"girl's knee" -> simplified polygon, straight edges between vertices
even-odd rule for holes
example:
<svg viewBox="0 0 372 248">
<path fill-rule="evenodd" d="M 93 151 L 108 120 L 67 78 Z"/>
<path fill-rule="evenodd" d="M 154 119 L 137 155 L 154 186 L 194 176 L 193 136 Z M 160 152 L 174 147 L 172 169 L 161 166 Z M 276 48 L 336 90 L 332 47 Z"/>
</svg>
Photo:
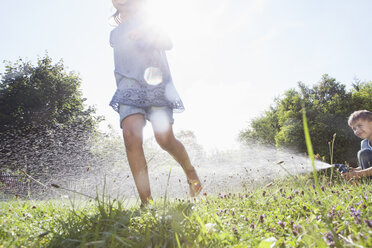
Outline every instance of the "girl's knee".
<svg viewBox="0 0 372 248">
<path fill-rule="evenodd" d="M 129 116 L 124 119 L 123 119 L 122 123 L 123 135 L 124 141 L 126 148 L 130 148 L 134 146 L 137 147 L 138 145 L 142 145 L 143 133 L 142 135 L 144 124 L 145 126 L 145 120 L 143 115 L 141 114 L 135 114 Z"/>
<path fill-rule="evenodd" d="M 166 133 L 161 133 L 163 134 L 155 134 L 155 138 L 160 147 L 165 150 L 169 150 L 171 147 L 174 139 L 176 138 L 172 135 L 170 135 Z"/>
<path fill-rule="evenodd" d="M 123 132 L 124 143 L 127 150 L 128 149 L 136 147 L 141 146 L 142 146 L 142 133 L 134 130 L 128 129 L 124 129 Z"/>
</svg>

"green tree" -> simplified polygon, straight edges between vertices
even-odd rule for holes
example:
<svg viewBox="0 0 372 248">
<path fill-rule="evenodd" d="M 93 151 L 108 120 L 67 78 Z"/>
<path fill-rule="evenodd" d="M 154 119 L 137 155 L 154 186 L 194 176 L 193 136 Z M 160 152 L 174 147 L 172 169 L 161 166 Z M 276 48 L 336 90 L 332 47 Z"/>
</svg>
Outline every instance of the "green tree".
<svg viewBox="0 0 372 248">
<path fill-rule="evenodd" d="M 62 61 L 53 64 L 51 59 L 48 55 L 38 60 L 37 66 L 33 66 L 30 62 L 25 62 L 20 59 L 13 64 L 7 63 L 5 72 L 2 76 L 0 86 L 0 132 L 15 130 L 30 131 L 35 128 L 49 129 L 57 125 L 68 126 L 75 123 L 84 124 L 85 127 L 94 128 L 96 120 L 91 115 L 96 111 L 91 107 L 84 109 L 84 99 L 80 90 L 81 80 L 75 72 L 66 73 Z"/>
<path fill-rule="evenodd" d="M 372 110 L 372 82 L 364 82 L 364 83 L 357 80 L 353 85 L 354 89 L 352 90 L 353 106 L 355 106 L 355 109 L 361 109 Z"/>
<path fill-rule="evenodd" d="M 89 137 L 95 132 L 97 124 L 103 119 L 95 116 L 95 109 L 91 107 L 86 108 L 84 99 L 80 90 L 81 80 L 75 72 L 66 72 L 62 60 L 54 64 L 50 56 L 46 55 L 42 58 L 38 58 L 36 67 L 32 63 L 20 59 L 14 63 L 6 62 L 5 73 L 1 75 L 0 88 L 0 133 L 1 157 L 0 162 L 2 166 L 14 169 L 26 168 L 30 171 L 47 173 L 65 168 L 79 167 L 82 161 L 86 161 L 89 153 Z"/>
<path fill-rule="evenodd" d="M 348 92 L 345 86 L 327 75 L 323 75 L 320 81 L 312 87 L 308 87 L 299 81 L 298 86 L 299 90 L 291 89 L 285 92 L 283 96 L 275 101 L 274 105 L 270 107 L 270 110 L 265 112 L 265 115 L 253 120 L 249 128 L 241 132 L 239 136 L 241 141 L 248 143 L 252 140 L 257 140 L 262 143 L 274 144 L 278 147 L 290 148 L 302 152 L 306 152 L 306 147 L 302 123 L 302 110 L 305 106 L 312 141 L 315 153 L 325 157 L 326 161 L 330 161 L 330 142 L 336 132 L 335 148 L 333 161 L 342 163 L 346 161 L 352 163 L 356 163 L 356 153 L 360 145 L 360 140 L 355 137 L 347 123 L 348 116 L 354 111 L 360 109 L 371 109 L 372 100 L 372 82 L 354 84 L 354 89 Z"/>
<path fill-rule="evenodd" d="M 280 130 L 278 122 L 278 111 L 277 107 L 271 106 L 270 110 L 266 111 L 262 116 L 251 121 L 250 127 L 240 133 L 240 137 L 239 138 L 247 143 L 255 143 L 257 142 L 261 144 L 268 144 L 275 145 L 275 137 Z"/>
</svg>

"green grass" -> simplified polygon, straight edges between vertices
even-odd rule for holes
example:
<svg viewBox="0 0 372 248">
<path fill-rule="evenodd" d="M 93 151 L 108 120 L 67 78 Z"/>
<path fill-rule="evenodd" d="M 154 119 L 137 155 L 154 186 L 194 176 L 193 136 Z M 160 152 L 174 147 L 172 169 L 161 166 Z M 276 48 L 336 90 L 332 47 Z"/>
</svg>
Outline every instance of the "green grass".
<svg viewBox="0 0 372 248">
<path fill-rule="evenodd" d="M 297 176 L 297 177 L 275 182 L 272 186 L 266 187 L 249 192 L 221 195 L 200 196 L 197 200 L 186 200 L 174 199 L 165 201 L 161 199 L 144 210 L 134 206 L 128 207 L 121 201 L 110 200 L 106 197 L 100 197 L 99 200 L 76 203 L 63 200 L 33 201 L 14 200 L 0 203 L 0 247 L 270 247 L 275 241 L 275 247 L 325 247 L 332 246 L 355 247 L 372 247 L 372 237 L 371 202 L 372 188 L 370 181 L 361 181 L 356 185 L 337 180 L 332 184 L 328 184 L 329 178 L 322 176 L 318 177 L 320 188 L 315 187 L 313 178 L 309 176 Z"/>
</svg>

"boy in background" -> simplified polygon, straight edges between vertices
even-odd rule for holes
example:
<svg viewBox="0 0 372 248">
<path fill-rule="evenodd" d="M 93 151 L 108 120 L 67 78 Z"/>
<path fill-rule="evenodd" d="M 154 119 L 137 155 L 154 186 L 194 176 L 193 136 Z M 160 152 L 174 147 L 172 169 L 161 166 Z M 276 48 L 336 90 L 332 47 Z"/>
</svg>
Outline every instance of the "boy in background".
<svg viewBox="0 0 372 248">
<path fill-rule="evenodd" d="M 372 112 L 365 110 L 359 110 L 351 114 L 348 120 L 348 124 L 353 130 L 355 135 L 362 139 L 361 144 L 361 149 L 358 153 L 357 156 L 360 167 L 356 168 L 350 168 L 349 172 L 342 173 L 342 177 L 346 180 L 368 177 L 372 178 Z"/>
</svg>

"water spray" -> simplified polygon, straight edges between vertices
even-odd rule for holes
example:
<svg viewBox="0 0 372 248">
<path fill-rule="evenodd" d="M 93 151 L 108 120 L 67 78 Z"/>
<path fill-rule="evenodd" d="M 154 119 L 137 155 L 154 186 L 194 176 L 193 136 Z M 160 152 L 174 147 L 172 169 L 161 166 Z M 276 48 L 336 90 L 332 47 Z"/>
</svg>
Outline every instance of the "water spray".
<svg viewBox="0 0 372 248">
<path fill-rule="evenodd" d="M 69 189 L 56 184 L 51 184 L 51 186 L 55 188 L 64 190 L 70 192 L 80 195 L 87 197 L 94 200 L 97 200 L 97 197 L 93 197 L 84 193 L 78 192 L 79 191 Z"/>
<path fill-rule="evenodd" d="M 79 192 L 75 190 L 73 190 L 60 186 L 56 184 L 51 184 L 51 186 L 48 186 L 42 183 L 28 174 L 25 170 L 21 169 L 20 171 L 29 178 L 34 181 L 38 184 L 47 189 L 52 189 L 50 190 L 57 191 L 53 189 L 55 188 L 58 189 L 62 189 L 66 191 L 81 195 L 95 200 L 97 199 L 96 197 L 92 197 L 92 196 Z"/>
<path fill-rule="evenodd" d="M 36 179 L 34 178 L 25 171 L 26 170 L 21 169 L 20 171 L 26 176 L 37 183 L 38 184 L 44 187 L 44 188 L 51 189 L 51 187 L 49 187 L 46 185 L 42 183 Z"/>
</svg>

